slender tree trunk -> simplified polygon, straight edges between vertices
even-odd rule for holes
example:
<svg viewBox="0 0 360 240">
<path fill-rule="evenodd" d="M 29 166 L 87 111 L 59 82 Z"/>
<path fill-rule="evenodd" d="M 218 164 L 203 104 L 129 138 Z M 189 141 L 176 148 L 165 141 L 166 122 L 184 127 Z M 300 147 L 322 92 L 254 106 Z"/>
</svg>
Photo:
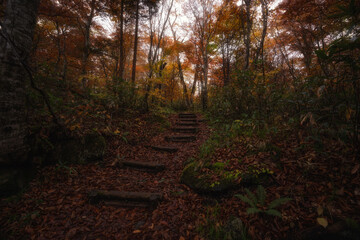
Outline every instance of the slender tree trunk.
<svg viewBox="0 0 360 240">
<path fill-rule="evenodd" d="M 177 39 L 175 30 L 173 29 L 173 25 L 171 24 L 169 24 L 172 32 L 175 43 L 176 43 L 177 49 L 176 55 L 178 68 L 180 81 L 183 87 L 183 93 L 186 103 L 187 107 L 191 106 L 190 105 L 190 101 L 188 93 L 186 84 L 185 82 L 183 73 L 182 68 L 180 56 L 178 46 L 178 41 Z"/>
<path fill-rule="evenodd" d="M 121 0 L 120 18 L 120 44 L 119 49 L 120 47 L 119 67 L 119 78 L 122 79 L 123 79 L 124 63 L 124 33 L 123 29 L 124 25 L 124 0 Z"/>
<path fill-rule="evenodd" d="M 267 25 L 268 13 L 268 5 L 267 0 L 260 0 L 262 8 L 262 15 L 263 29 L 261 38 L 259 46 L 256 51 L 254 62 L 254 64 L 257 68 L 258 63 L 257 62 L 260 54 L 262 54 L 262 58 L 263 58 L 263 54 L 264 44 L 267 32 L 267 28 L 268 24 Z"/>
<path fill-rule="evenodd" d="M 68 62 L 66 52 L 66 38 L 64 33 L 63 32 L 64 36 L 63 51 L 63 64 L 62 75 L 62 79 L 65 84 L 67 88 L 69 88 L 69 84 L 67 82 L 67 66 Z"/>
<path fill-rule="evenodd" d="M 245 56 L 245 61 L 244 70 L 246 70 L 249 68 L 250 50 L 250 37 L 252 25 L 251 18 L 251 0 L 245 0 L 246 12 L 246 31 L 244 36 L 245 44 L 245 51 L 246 49 Z"/>
<path fill-rule="evenodd" d="M 199 70 L 199 65 L 197 64 L 195 68 L 194 79 L 191 90 L 190 95 L 190 101 L 192 105 L 193 103 L 193 97 L 195 93 L 196 89 L 196 85 L 198 80 Z"/>
<path fill-rule="evenodd" d="M 207 86 L 208 82 L 208 57 L 207 52 L 205 49 L 203 60 L 204 61 L 203 64 L 204 64 L 203 69 L 203 78 L 202 95 L 202 100 L 203 110 L 206 110 L 208 106 L 208 90 Z"/>
<path fill-rule="evenodd" d="M 26 72 L 23 66 L 27 61 L 32 45 L 32 39 L 34 30 L 36 23 L 36 19 L 39 0 L 8 0 L 6 6 L 5 15 L 1 25 L 0 36 L 0 120 L 1 124 L 0 129 L 0 164 L 13 165 L 19 164 L 25 160 L 28 152 L 28 148 L 25 140 L 26 134 L 25 97 L 25 86 Z"/>
<path fill-rule="evenodd" d="M 82 62 L 82 76 L 83 74 L 82 81 L 82 85 L 84 90 L 88 89 L 87 88 L 88 80 L 86 76 L 87 72 L 87 66 L 88 60 L 90 53 L 90 34 L 92 22 L 94 17 L 95 9 L 95 0 L 92 0 L 91 5 L 90 15 L 89 15 L 87 20 L 85 24 L 84 35 L 84 46 Z"/>
<path fill-rule="evenodd" d="M 132 73 L 131 81 L 132 85 L 132 95 L 136 94 L 135 93 L 135 88 L 136 70 L 137 56 L 138 38 L 138 34 L 139 16 L 139 6 L 140 0 L 137 0 L 136 15 L 135 31 L 134 46 L 133 58 Z"/>
</svg>

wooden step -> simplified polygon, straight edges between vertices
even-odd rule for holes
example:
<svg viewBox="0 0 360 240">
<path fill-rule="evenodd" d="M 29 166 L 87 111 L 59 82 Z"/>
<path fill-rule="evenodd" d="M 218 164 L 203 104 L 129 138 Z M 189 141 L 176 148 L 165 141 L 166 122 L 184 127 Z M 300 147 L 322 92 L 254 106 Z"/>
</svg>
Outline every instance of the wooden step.
<svg viewBox="0 0 360 240">
<path fill-rule="evenodd" d="M 183 118 L 179 119 L 179 121 L 184 122 L 196 123 L 199 121 L 196 119 L 192 119 Z"/>
<path fill-rule="evenodd" d="M 179 142 L 192 142 L 196 140 L 196 137 L 194 136 L 184 135 L 181 135 L 177 136 L 166 136 L 165 139 L 166 141 Z"/>
<path fill-rule="evenodd" d="M 182 113 L 177 116 L 180 118 L 184 118 L 193 119 L 197 117 L 195 114 L 187 113 Z"/>
<path fill-rule="evenodd" d="M 97 203 L 102 202 L 106 205 L 109 205 L 121 207 L 142 207 L 155 206 L 163 199 L 163 195 L 160 193 L 138 192 L 113 191 L 112 191 L 94 190 L 90 191 L 88 195 L 90 203 L 96 204 Z"/>
<path fill-rule="evenodd" d="M 176 125 L 183 126 L 198 126 L 199 124 L 195 122 L 177 122 Z"/>
<path fill-rule="evenodd" d="M 176 127 L 171 129 L 174 130 L 172 131 L 183 133 L 196 133 L 198 130 L 198 128 L 194 127 Z"/>
<path fill-rule="evenodd" d="M 178 151 L 178 148 L 174 147 L 162 146 L 147 146 L 157 151 L 161 151 L 173 153 Z"/>
<path fill-rule="evenodd" d="M 156 163 L 152 162 L 148 162 L 130 161 L 124 161 L 120 163 L 122 164 L 121 165 L 126 167 L 130 167 L 142 169 L 146 170 L 157 171 L 155 172 L 161 171 L 165 169 L 165 165 L 163 164 Z"/>
</svg>

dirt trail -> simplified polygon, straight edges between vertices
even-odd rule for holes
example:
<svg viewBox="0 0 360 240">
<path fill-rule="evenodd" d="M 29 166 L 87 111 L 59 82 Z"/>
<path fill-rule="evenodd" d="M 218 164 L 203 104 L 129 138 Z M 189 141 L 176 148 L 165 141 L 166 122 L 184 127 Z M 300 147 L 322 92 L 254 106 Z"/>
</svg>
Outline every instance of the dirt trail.
<svg viewBox="0 0 360 240">
<path fill-rule="evenodd" d="M 111 166 L 114 160 L 114 154 L 105 159 L 103 163 L 97 163 L 80 166 L 76 166 L 76 172 L 67 176 L 57 173 L 54 168 L 50 168 L 40 174 L 41 178 L 34 181 L 29 189 L 18 202 L 9 205 L 3 208 L 1 216 L 12 216 L 14 219 L 1 219 L 2 230 L 16 239 L 122 239 L 196 239 L 195 222 L 199 215 L 204 209 L 200 203 L 204 200 L 179 181 L 185 162 L 191 157 L 196 155 L 200 146 L 206 139 L 209 133 L 205 123 L 199 121 L 197 133 L 180 133 L 169 130 L 163 132 L 152 138 L 150 142 L 138 144 L 134 146 L 128 145 L 118 151 L 119 156 L 123 156 L 124 160 L 146 162 L 155 162 L 165 165 L 165 170 L 158 172 L 149 172 L 131 167 L 121 168 Z M 163 194 L 163 199 L 155 209 L 139 207 L 131 208 L 122 208 L 97 204 L 90 204 L 88 198 L 89 191 L 94 189 L 139 192 L 158 192 Z M 197 140 L 189 142 L 172 142 L 174 136 L 182 136 L 185 135 L 195 136 Z M 154 150 L 147 145 L 172 147 L 179 148 L 175 153 Z M 170 118 L 172 127 L 190 127 L 178 125 L 179 116 L 175 115 Z M 192 122 L 186 118 L 184 122 Z M 168 137 L 167 142 L 164 137 Z"/>
</svg>

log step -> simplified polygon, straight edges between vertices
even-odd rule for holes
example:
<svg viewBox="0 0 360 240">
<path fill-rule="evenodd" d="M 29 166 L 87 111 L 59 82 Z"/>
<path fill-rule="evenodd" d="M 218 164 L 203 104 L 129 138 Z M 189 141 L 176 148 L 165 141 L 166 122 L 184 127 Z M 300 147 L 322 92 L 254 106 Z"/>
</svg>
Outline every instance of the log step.
<svg viewBox="0 0 360 240">
<path fill-rule="evenodd" d="M 114 191 L 94 190 L 90 191 L 88 195 L 90 203 L 94 203 L 95 204 L 103 201 L 105 205 L 109 205 L 123 207 L 142 207 L 155 206 L 163 199 L 163 195 L 160 193 L 138 192 L 132 192 Z"/>
<path fill-rule="evenodd" d="M 183 126 L 198 126 L 198 123 L 194 122 L 177 122 L 176 125 Z"/>
<path fill-rule="evenodd" d="M 192 119 L 198 117 L 194 114 L 188 113 L 182 113 L 177 116 L 180 118 L 191 118 Z"/>
<path fill-rule="evenodd" d="M 196 140 L 196 137 L 194 136 L 182 135 L 184 136 L 166 136 L 165 139 L 166 141 L 179 142 L 191 142 Z"/>
<path fill-rule="evenodd" d="M 174 147 L 162 146 L 148 146 L 151 148 L 158 151 L 161 151 L 173 153 L 178 151 L 178 148 Z"/>
<path fill-rule="evenodd" d="M 181 118 L 180 121 L 183 122 L 197 123 L 199 121 L 197 119 L 193 119 Z"/>
<path fill-rule="evenodd" d="M 163 164 L 155 163 L 151 162 L 147 162 L 131 161 L 123 161 L 122 164 L 123 166 L 144 169 L 155 171 L 161 171 L 165 169 L 165 165 Z"/>
<path fill-rule="evenodd" d="M 173 131 L 183 133 L 196 133 L 198 129 L 199 128 L 191 127 L 175 127 L 177 128 L 172 128 Z"/>
</svg>

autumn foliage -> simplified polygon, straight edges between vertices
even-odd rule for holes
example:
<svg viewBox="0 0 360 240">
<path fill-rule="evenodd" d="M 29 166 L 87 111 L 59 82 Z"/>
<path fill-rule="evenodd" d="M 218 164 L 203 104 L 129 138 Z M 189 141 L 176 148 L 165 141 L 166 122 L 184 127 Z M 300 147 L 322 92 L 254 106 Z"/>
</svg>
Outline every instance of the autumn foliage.
<svg viewBox="0 0 360 240">
<path fill-rule="evenodd" d="M 7 217 L 15 210 L 14 221 L 0 217 L 0 224 L 7 227 L 6 233 L 15 239 L 26 233 L 33 239 L 51 238 L 68 239 L 87 238 L 92 225 L 98 228 L 91 237 L 102 239 L 235 239 L 231 230 L 241 235 L 241 239 L 291 239 L 316 225 L 325 233 L 332 224 L 358 221 L 359 202 L 360 118 L 360 5 L 358 0 L 184 0 L 42 0 L 39 4 L 31 49 L 25 49 L 30 53 L 16 52 L 17 64 L 27 70 L 17 84 L 0 83 L 11 90 L 20 87 L 23 94 L 22 106 L 26 110 L 19 122 L 26 127 L 26 139 L 30 165 L 38 167 L 38 174 L 30 189 L 14 203 L 10 202 L 2 213 Z M 97 207 L 86 202 L 87 186 L 106 189 L 163 191 L 166 201 L 151 213 L 145 209 L 117 210 L 105 206 Z M 58 161 L 53 152 L 59 142 L 74 141 L 84 142 L 87 135 L 95 133 L 108 142 L 103 163 Z M 256 184 L 232 188 L 216 197 L 198 194 L 180 182 L 183 170 L 190 167 L 200 176 L 205 176 L 212 188 L 225 179 L 239 186 L 248 176 L 245 172 L 256 176 Z M 193 143 L 186 143 L 179 154 L 162 155 L 149 148 L 148 142 L 162 144 L 171 127 L 180 124 L 187 126 L 195 127 Z M 159 160 L 167 169 L 164 175 L 129 171 L 113 167 L 125 158 L 141 161 Z M 13 0 L 0 1 L 0 48 L 8 50 L 14 44 L 6 31 Z M 197 120 L 184 123 L 173 114 L 182 111 L 197 112 Z M 271 176 L 265 181 L 259 181 L 263 175 Z M 37 203 L 37 195 L 47 200 Z M 0 107 L 0 113 L 6 113 L 6 107 Z M 72 227 L 64 219 L 76 223 Z"/>
</svg>

